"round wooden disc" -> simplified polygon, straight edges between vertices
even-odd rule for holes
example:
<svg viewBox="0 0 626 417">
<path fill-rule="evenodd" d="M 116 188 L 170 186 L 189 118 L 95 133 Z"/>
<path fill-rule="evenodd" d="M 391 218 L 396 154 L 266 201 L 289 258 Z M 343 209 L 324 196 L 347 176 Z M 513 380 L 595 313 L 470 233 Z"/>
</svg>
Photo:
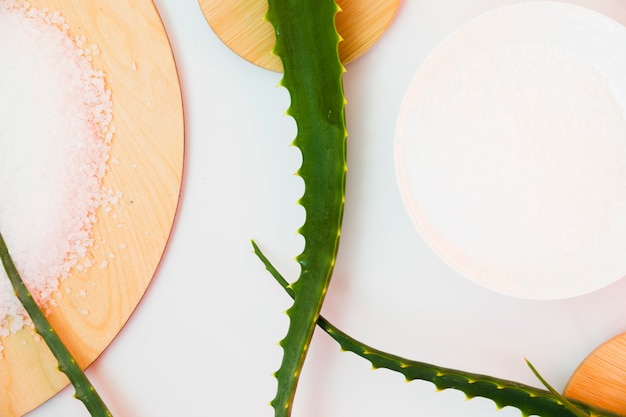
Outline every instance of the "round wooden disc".
<svg viewBox="0 0 626 417">
<path fill-rule="evenodd" d="M 99 210 L 94 231 L 94 244 L 88 256 L 95 264 L 84 271 L 76 270 L 63 282 L 53 300 L 48 318 L 81 367 L 87 367 L 109 345 L 136 307 L 148 286 L 160 261 L 172 227 L 181 187 L 184 146 L 184 129 L 181 93 L 173 56 L 165 31 L 153 2 L 149 0 L 103 2 L 98 0 L 29 0 L 30 4 L 40 9 L 48 8 L 52 12 L 58 11 L 65 17 L 71 36 L 85 36 L 89 45 L 97 44 L 101 53 L 93 57 L 93 67 L 102 70 L 113 101 L 113 125 L 116 130 L 112 143 L 109 170 L 104 179 L 104 185 L 121 196 L 117 204 Z M 21 416 L 44 402 L 68 384 L 66 377 L 58 371 L 56 362 L 46 345 L 30 328 L 1 339 L 4 348 L 0 362 L 0 415 L 7 417 Z"/>
<path fill-rule="evenodd" d="M 604 343 L 586 358 L 573 374 L 564 391 L 564 395 L 619 414 L 626 415 L 626 370 L 626 333 L 617 336 Z"/>
<path fill-rule="evenodd" d="M 275 43 L 275 36 L 272 26 L 265 18 L 267 10 L 267 0 L 199 0 L 200 6 L 208 22 L 214 31 L 229 48 L 245 59 L 264 68 L 276 71 L 282 71 L 282 65 L 279 58 L 271 53 Z M 342 11 L 337 14 L 336 23 L 338 31 L 344 40 L 339 45 L 340 58 L 345 65 L 360 56 L 375 43 L 389 26 L 399 5 L 399 0 L 336 0 Z"/>
</svg>

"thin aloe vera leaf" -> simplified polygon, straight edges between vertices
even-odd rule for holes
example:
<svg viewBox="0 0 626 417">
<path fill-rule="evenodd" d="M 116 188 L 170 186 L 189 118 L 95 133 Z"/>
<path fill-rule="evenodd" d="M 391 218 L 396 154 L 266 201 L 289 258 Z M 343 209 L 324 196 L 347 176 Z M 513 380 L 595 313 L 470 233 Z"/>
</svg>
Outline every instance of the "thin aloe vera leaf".
<svg viewBox="0 0 626 417">
<path fill-rule="evenodd" d="M 569 410 L 577 417 L 587 417 L 590 415 L 584 411 L 571 402 L 571 401 L 561 394 L 546 381 L 544 377 L 540 374 L 534 365 L 526 358 L 526 363 L 533 373 L 537 378 L 552 395 L 556 398 Z"/>
<path fill-rule="evenodd" d="M 83 403 L 92 417 L 106 417 L 113 416 L 74 358 L 51 325 L 33 298 L 30 292 L 24 283 L 15 265 L 2 235 L 0 233 L 0 256 L 2 263 L 16 295 L 30 317 L 37 333 L 41 336 L 58 362 L 58 369 L 66 375 L 75 389 L 75 397 Z"/>
<path fill-rule="evenodd" d="M 343 209 L 346 168 L 346 150 L 345 99 L 343 93 L 342 76 L 344 69 L 339 60 L 338 49 L 340 38 L 335 27 L 335 16 L 339 9 L 334 0 L 269 0 L 266 18 L 273 25 L 276 35 L 275 53 L 282 61 L 284 74 L 280 84 L 289 91 L 291 102 L 287 114 L 294 118 L 297 128 L 297 135 L 293 143 L 302 153 L 302 164 L 297 173 L 304 181 L 304 193 L 299 202 L 305 208 L 306 220 L 298 232 L 304 237 L 305 245 L 303 252 L 296 258 L 301 267 L 300 276 L 291 286 L 294 296 L 293 305 L 286 311 L 290 321 L 286 336 L 280 343 L 283 349 L 283 360 L 275 375 L 278 383 L 276 396 L 271 403 L 275 410 L 275 417 L 285 417 L 290 415 L 298 380 L 331 276 L 337 254 Z"/>
<path fill-rule="evenodd" d="M 492 400 L 498 408 L 513 407 L 521 411 L 523 416 L 564 417 L 621 417 L 618 414 L 603 410 L 578 401 L 568 399 L 557 393 L 509 380 L 435 365 L 405 358 L 382 351 L 357 340 L 342 331 L 320 315 L 316 324 L 338 343 L 342 350 L 352 352 L 370 362 L 374 369 L 385 368 L 402 374 L 408 381 L 421 380 L 433 383 L 438 390 L 451 389 L 462 391 L 469 398 L 481 397 Z M 272 276 L 293 299 L 293 292 L 285 279 L 262 252 L 256 243 L 252 242 L 254 252 Z M 543 383 L 546 381 L 540 378 Z"/>
</svg>

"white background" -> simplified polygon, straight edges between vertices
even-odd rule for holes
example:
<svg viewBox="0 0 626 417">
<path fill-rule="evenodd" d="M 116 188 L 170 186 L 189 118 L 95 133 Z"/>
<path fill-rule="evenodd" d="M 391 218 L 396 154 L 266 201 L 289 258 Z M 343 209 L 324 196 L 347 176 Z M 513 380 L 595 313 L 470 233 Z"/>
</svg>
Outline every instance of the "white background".
<svg viewBox="0 0 626 417">
<path fill-rule="evenodd" d="M 178 216 L 163 261 L 139 307 L 119 335 L 87 373 L 116 416 L 273 416 L 270 406 L 276 385 L 272 375 L 280 363 L 281 349 L 276 345 L 286 331 L 289 300 L 252 253 L 249 239 L 254 238 L 283 272 L 296 278 L 298 269 L 294 261 L 303 244 L 295 232 L 304 217 L 296 203 L 302 183 L 293 175 L 299 164 L 298 152 L 289 145 L 295 134 L 293 121 L 283 115 L 290 101 L 285 90 L 277 86 L 281 75 L 258 68 L 235 55 L 213 34 L 195 0 L 155 0 L 172 44 L 180 75 L 186 118 L 186 163 Z M 539 385 L 523 362 L 527 356 L 558 389 L 562 389 L 580 361 L 600 343 L 626 330 L 626 280 L 589 295 L 568 300 L 544 302 L 519 300 L 489 292 L 460 277 L 434 255 L 419 236 L 404 209 L 395 179 L 393 153 L 395 123 L 404 94 L 419 65 L 441 39 L 467 20 L 497 6 L 517 2 L 510 0 L 404 0 L 389 31 L 367 54 L 349 65 L 344 78 L 349 136 L 347 199 L 341 246 L 336 270 L 322 313 L 346 332 L 375 347 L 414 359 Z M 342 351 L 320 330 L 315 335 L 296 398 L 294 417 L 373 416 L 519 416 L 519 411 L 507 408 L 498 413 L 493 403 L 482 399 L 466 401 L 460 392 L 437 393 L 429 382 L 404 383 L 403 377 L 384 370 L 372 371 L 368 362 Z M 88 413 L 67 388 L 28 416 L 84 416 Z M 626 25 L 626 5 L 623 0 L 579 0 L 568 2 L 597 9 Z"/>
</svg>

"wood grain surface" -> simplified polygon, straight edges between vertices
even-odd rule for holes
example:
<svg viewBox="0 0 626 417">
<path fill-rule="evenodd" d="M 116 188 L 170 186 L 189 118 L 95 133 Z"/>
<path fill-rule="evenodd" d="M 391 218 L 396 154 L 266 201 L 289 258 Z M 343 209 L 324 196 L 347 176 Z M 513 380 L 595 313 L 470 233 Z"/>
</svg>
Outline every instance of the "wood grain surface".
<svg viewBox="0 0 626 417">
<path fill-rule="evenodd" d="M 110 2 L 91 0 L 28 0 L 34 6 L 62 12 L 73 36 L 85 35 L 88 43 L 98 45 L 102 53 L 94 58 L 94 67 L 104 71 L 114 105 L 114 118 L 112 123 L 116 130 L 112 145 L 110 169 L 104 180 L 106 187 L 123 195 L 110 212 L 100 210 L 94 231 L 95 242 L 89 255 L 95 265 L 83 272 L 75 271 L 63 283 L 50 308 L 49 319 L 81 366 L 86 367 L 108 346 L 127 320 L 141 299 L 159 263 L 170 233 L 177 206 L 181 186 L 184 140 L 183 114 L 180 87 L 171 49 L 158 13 L 151 0 L 117 0 Z M 29 329 L 0 340 L 5 347 L 0 363 L 0 415 L 4 417 L 21 416 L 44 402 L 67 385 L 67 379 L 56 368 L 56 362 L 43 342 Z"/>
<path fill-rule="evenodd" d="M 626 369 L 626 334 L 621 334 L 606 342 L 590 354 L 581 364 L 573 374 L 564 391 L 565 395 L 622 415 L 626 415 Z"/>
<path fill-rule="evenodd" d="M 278 57 L 271 53 L 275 42 L 275 36 L 271 24 L 264 19 L 267 9 L 267 0 L 199 0 L 200 7 L 213 30 L 228 47 L 240 56 L 257 65 L 275 71 L 282 71 L 282 65 Z M 338 31 L 344 40 L 339 44 L 339 51 L 342 62 L 346 64 L 362 55 L 379 39 L 391 23 L 401 0 L 336 0 L 343 11 L 337 14 L 336 23 Z"/>
</svg>

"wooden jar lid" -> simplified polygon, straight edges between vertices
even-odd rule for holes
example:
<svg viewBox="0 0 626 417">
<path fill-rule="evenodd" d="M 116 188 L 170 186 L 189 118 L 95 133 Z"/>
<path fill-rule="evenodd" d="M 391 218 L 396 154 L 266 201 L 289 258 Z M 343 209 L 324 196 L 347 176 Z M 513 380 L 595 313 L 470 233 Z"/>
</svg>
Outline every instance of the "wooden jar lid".
<svg viewBox="0 0 626 417">
<path fill-rule="evenodd" d="M 573 374 L 564 391 L 564 395 L 613 412 L 626 415 L 626 370 L 626 333 L 617 336 L 607 341 L 590 354 L 581 364 Z"/>
<path fill-rule="evenodd" d="M 282 71 L 282 65 L 279 58 L 271 53 L 275 42 L 275 36 L 272 26 L 265 18 L 267 10 L 267 0 L 199 0 L 200 7 L 212 29 L 228 47 L 240 56 L 257 65 L 275 71 Z M 393 19 L 399 4 L 399 0 L 338 0 L 337 2 L 343 11 L 337 14 L 336 23 L 338 31 L 344 40 L 339 45 L 340 60 L 345 64 L 359 57 L 377 41 L 388 27 Z"/>
</svg>

